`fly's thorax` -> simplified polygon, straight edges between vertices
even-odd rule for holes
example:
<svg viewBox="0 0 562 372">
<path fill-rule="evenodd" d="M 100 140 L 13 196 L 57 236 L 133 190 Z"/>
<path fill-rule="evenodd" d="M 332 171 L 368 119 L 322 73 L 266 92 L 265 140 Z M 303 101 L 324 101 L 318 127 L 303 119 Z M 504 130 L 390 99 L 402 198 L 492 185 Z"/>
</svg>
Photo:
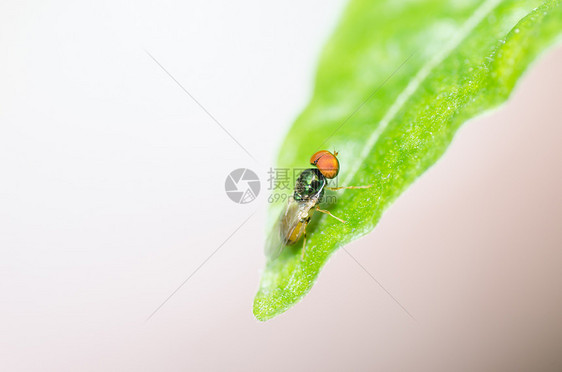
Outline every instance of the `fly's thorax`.
<svg viewBox="0 0 562 372">
<path fill-rule="evenodd" d="M 296 201 L 307 201 L 313 198 L 319 200 L 322 198 L 324 192 L 324 188 L 327 182 L 326 179 L 318 169 L 311 168 L 303 171 L 296 180 L 295 189 L 293 197 Z"/>
</svg>

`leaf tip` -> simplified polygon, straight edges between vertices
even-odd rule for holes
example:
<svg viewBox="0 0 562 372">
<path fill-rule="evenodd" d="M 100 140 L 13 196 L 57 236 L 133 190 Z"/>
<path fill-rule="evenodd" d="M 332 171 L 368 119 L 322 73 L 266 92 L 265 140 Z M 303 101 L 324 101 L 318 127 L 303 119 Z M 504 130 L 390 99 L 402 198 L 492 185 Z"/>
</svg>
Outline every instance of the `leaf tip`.
<svg viewBox="0 0 562 372">
<path fill-rule="evenodd" d="M 253 306 L 253 313 L 257 320 L 264 322 L 284 312 L 291 307 L 294 303 L 288 295 L 281 288 L 277 288 L 271 291 L 264 291 L 262 288 L 256 295 Z"/>
</svg>

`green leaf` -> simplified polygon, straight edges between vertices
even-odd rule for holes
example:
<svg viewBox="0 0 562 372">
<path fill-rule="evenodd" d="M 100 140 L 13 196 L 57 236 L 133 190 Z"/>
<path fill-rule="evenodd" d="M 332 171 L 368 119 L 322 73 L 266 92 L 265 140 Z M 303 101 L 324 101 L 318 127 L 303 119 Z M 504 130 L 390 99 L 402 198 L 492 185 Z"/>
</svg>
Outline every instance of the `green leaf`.
<svg viewBox="0 0 562 372">
<path fill-rule="evenodd" d="M 339 185 L 373 185 L 371 189 L 337 192 L 337 202 L 327 208 L 334 214 L 348 222 L 344 224 L 317 212 L 307 230 L 306 255 L 301 259 L 301 244 L 285 250 L 281 256 L 267 261 L 254 303 L 254 314 L 258 320 L 267 320 L 285 311 L 299 301 L 311 288 L 324 264 L 337 249 L 372 230 L 387 207 L 418 177 L 441 157 L 461 124 L 486 110 L 496 107 L 507 99 L 521 75 L 538 54 L 560 39 L 562 28 L 562 7 L 560 1 L 456 1 L 434 0 L 408 1 L 384 0 L 352 0 L 334 34 L 321 55 L 312 100 L 290 129 L 280 151 L 277 168 L 306 168 L 311 154 L 320 149 L 337 150 L 340 154 Z M 269 211 L 270 221 L 276 219 L 280 212 L 280 204 L 273 204 Z"/>
</svg>

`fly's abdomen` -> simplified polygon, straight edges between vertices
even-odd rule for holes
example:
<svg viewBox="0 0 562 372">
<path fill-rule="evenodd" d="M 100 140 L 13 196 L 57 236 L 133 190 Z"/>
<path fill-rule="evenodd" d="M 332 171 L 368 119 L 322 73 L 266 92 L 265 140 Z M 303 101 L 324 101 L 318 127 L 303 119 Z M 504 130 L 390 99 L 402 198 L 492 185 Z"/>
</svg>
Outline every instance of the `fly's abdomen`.
<svg viewBox="0 0 562 372">
<path fill-rule="evenodd" d="M 288 229 L 281 229 L 281 238 L 284 244 L 286 245 L 290 245 L 294 244 L 300 239 L 303 234 L 305 230 L 306 222 L 298 222 L 294 229 L 286 228 Z"/>
</svg>

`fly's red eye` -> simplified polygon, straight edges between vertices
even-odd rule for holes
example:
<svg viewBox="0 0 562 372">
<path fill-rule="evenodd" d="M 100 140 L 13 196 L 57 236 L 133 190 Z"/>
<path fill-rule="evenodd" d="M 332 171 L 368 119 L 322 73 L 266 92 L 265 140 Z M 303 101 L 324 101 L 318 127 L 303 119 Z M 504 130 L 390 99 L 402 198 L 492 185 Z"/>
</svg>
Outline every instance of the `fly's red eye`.
<svg viewBox="0 0 562 372">
<path fill-rule="evenodd" d="M 325 177 L 329 179 L 335 178 L 339 172 L 339 162 L 336 156 L 337 152 L 333 154 L 326 150 L 322 150 L 317 152 L 311 157 L 310 162 L 311 164 L 316 166 Z"/>
</svg>

